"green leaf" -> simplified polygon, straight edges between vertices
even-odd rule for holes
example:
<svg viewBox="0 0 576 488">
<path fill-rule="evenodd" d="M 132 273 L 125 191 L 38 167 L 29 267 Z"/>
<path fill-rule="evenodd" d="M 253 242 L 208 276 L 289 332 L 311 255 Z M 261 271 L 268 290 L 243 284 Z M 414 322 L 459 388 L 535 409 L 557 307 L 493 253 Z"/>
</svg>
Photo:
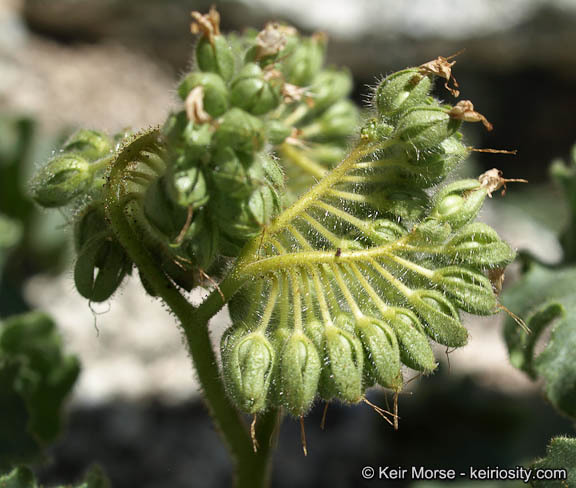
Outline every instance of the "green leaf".
<svg viewBox="0 0 576 488">
<path fill-rule="evenodd" d="M 536 488 L 562 488 L 576 486 L 576 438 L 557 437 L 552 439 L 547 448 L 545 457 L 534 462 L 530 467 L 536 469 L 557 470 L 559 469 L 566 470 L 567 478 L 564 480 L 551 481 L 543 480 L 532 481 L 532 486 Z"/>
<path fill-rule="evenodd" d="M 576 266 L 562 269 L 549 269 L 533 262 L 528 271 L 516 285 L 506 290 L 503 299 L 506 306 L 515 313 L 524 318 L 532 333 L 527 334 L 519 328 L 513 319 L 509 318 L 505 324 L 504 332 L 512 364 L 524 371 L 534 379 L 542 378 L 545 383 L 545 391 L 552 404 L 565 414 L 576 417 L 576 357 L 573 352 L 576 348 L 576 295 L 574 287 L 576 280 Z M 536 352 L 537 344 L 549 331 L 550 335 L 542 352 Z"/>
<path fill-rule="evenodd" d="M 31 470 L 26 467 L 18 467 L 8 474 L 0 476 L 0 488 L 38 488 L 35 477 Z M 61 485 L 56 488 L 110 488 L 110 484 L 99 465 L 92 465 L 89 469 L 85 476 L 83 481 L 73 485 Z"/>
<path fill-rule="evenodd" d="M 61 348 L 61 341 L 53 321 L 46 315 L 35 312 L 27 314 L 13 317 L 4 322 L 0 328 L 0 409 L 2 411 L 0 435 L 0 466 L 6 466 L 14 462 L 24 462 L 37 459 L 44 445 L 55 440 L 61 429 L 61 419 L 62 407 L 78 376 L 80 368 L 76 357 L 64 355 Z"/>
</svg>

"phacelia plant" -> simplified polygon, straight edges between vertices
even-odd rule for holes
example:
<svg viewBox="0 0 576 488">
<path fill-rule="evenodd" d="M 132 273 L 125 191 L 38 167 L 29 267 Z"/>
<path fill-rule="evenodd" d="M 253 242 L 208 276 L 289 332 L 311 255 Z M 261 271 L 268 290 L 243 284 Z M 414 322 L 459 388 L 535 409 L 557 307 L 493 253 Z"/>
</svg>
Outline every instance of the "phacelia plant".
<svg viewBox="0 0 576 488">
<path fill-rule="evenodd" d="M 473 150 L 462 141 L 461 122 L 481 122 L 490 130 L 491 124 L 466 100 L 447 106 L 431 96 L 434 80 L 439 77 L 454 96 L 459 95 L 451 70 L 454 62 L 445 57 L 386 76 L 374 90 L 371 116 L 361 123 L 358 110 L 348 98 L 352 83 L 347 71 L 324 67 L 325 38 L 321 35 L 303 36 L 290 26 L 270 23 L 260 32 L 224 36 L 220 31 L 217 11 L 204 15 L 194 12 L 192 30 L 200 35 L 195 52 L 195 69 L 183 78 L 177 90 L 183 105 L 161 128 L 110 137 L 96 131 L 79 130 L 37 174 L 32 184 L 34 197 L 41 206 L 71 208 L 75 219 L 74 234 L 77 256 L 74 275 L 77 290 L 90 301 L 107 301 L 135 268 L 148 294 L 162 298 L 179 319 L 211 413 L 238 462 L 238 486 L 265 484 L 268 452 L 279 409 L 302 419 L 317 399 L 354 404 L 364 400 L 365 390 L 377 384 L 398 393 L 403 387 L 402 365 L 428 374 L 437 367 L 430 341 L 454 348 L 465 345 L 469 336 L 458 310 L 481 315 L 497 313 L 500 307 L 491 277 L 499 277 L 515 253 L 488 225 L 475 221 L 485 199 L 507 182 L 495 169 L 476 179 L 457 180 L 442 186 L 445 179 Z M 206 328 L 208 320 L 228 302 L 232 323 L 221 341 L 221 372 Z M 198 286 L 212 286 L 213 291 L 200 306 L 194 307 L 183 292 Z M 231 407 L 255 415 L 251 434 Z"/>
</svg>

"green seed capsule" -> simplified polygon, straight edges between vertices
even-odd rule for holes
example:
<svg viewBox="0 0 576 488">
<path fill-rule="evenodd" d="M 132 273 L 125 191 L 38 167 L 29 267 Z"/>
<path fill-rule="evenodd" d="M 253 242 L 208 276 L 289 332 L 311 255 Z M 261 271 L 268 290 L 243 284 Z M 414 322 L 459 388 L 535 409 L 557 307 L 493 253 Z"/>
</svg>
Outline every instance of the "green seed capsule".
<svg viewBox="0 0 576 488">
<path fill-rule="evenodd" d="M 211 144 L 213 133 L 212 127 L 208 124 L 196 124 L 192 122 L 189 122 L 184 129 L 182 136 L 186 144 L 187 156 L 189 158 L 200 159 L 208 155 L 208 148 Z M 177 164 L 182 165 L 178 161 Z"/>
<path fill-rule="evenodd" d="M 184 169 L 172 168 L 167 178 L 167 187 L 169 196 L 177 204 L 183 207 L 195 209 L 200 207 L 209 201 L 209 195 L 203 173 L 201 168 L 195 166 L 187 168 L 184 165 Z"/>
<path fill-rule="evenodd" d="M 329 69 L 321 72 L 317 75 L 310 89 L 314 103 L 313 111 L 319 112 L 327 108 L 342 99 L 348 96 L 352 88 L 352 80 L 351 75 L 347 71 L 341 70 Z"/>
<path fill-rule="evenodd" d="M 113 148 L 112 139 L 100 131 L 81 129 L 70 136 L 64 144 L 62 148 L 62 152 L 72 152 L 78 154 L 88 160 L 95 160 L 101 158 L 110 154 Z"/>
<path fill-rule="evenodd" d="M 486 188 L 482 187 L 477 180 L 470 179 L 458 181 L 443 187 L 437 194 L 435 198 L 435 203 L 430 215 L 434 218 L 443 223 L 449 223 L 453 229 L 457 229 L 476 218 L 482 206 L 487 193 Z"/>
<path fill-rule="evenodd" d="M 262 121 L 241 109 L 235 107 L 231 109 L 222 117 L 220 125 L 214 135 L 214 145 L 228 146 L 236 150 L 250 154 L 259 151 L 263 146 L 265 139 L 265 133 Z"/>
<path fill-rule="evenodd" d="M 166 176 L 162 176 L 149 185 L 145 193 L 143 209 L 148 222 L 161 234 L 165 236 L 169 241 L 173 241 L 181 232 L 186 222 L 187 216 L 187 209 L 175 203 L 170 197 L 168 193 Z"/>
<path fill-rule="evenodd" d="M 55 157 L 37 172 L 31 182 L 32 192 L 33 199 L 40 205 L 46 207 L 56 207 L 63 206 L 67 204 L 76 197 L 86 192 L 89 188 L 92 181 L 92 174 L 89 163 L 82 157 L 76 154 L 67 155 L 63 154 Z"/>
<path fill-rule="evenodd" d="M 407 230 L 397 223 L 387 219 L 377 219 L 370 224 L 370 237 L 379 243 L 394 242 L 407 234 Z"/>
<path fill-rule="evenodd" d="M 112 237 L 99 234 L 90 239 L 83 247 L 78 254 L 74 270 L 75 286 L 81 295 L 93 302 L 101 302 L 107 300 L 117 289 L 130 269 L 132 264 L 123 249 Z"/>
<path fill-rule="evenodd" d="M 217 35 L 212 37 L 212 44 L 207 37 L 202 37 L 198 42 L 196 46 L 196 61 L 198 66 L 202 71 L 215 73 L 221 76 L 225 81 L 229 81 L 233 75 L 235 68 L 235 61 L 233 52 L 224 36 Z"/>
<path fill-rule="evenodd" d="M 452 229 L 449 223 L 445 222 L 441 222 L 436 219 L 429 217 L 420 223 L 414 230 L 412 239 L 416 242 L 420 242 L 426 245 L 436 244 L 440 244 L 445 242 L 452 232 Z"/>
<path fill-rule="evenodd" d="M 162 133 L 169 147 L 181 147 L 183 144 L 183 133 L 190 122 L 185 111 L 181 111 L 179 112 L 170 114 L 165 123 L 162 129 Z"/>
<path fill-rule="evenodd" d="M 265 409 L 271 379 L 274 368 L 275 356 L 274 350 L 268 339 L 261 332 L 252 332 L 235 341 L 229 346 L 230 352 L 222 355 L 225 378 L 229 378 L 230 394 L 240 409 L 248 413 L 256 413 Z"/>
<path fill-rule="evenodd" d="M 363 391 L 363 365 L 364 355 L 361 342 L 352 334 L 334 326 L 325 326 L 325 352 L 326 358 L 329 362 L 330 372 L 329 378 L 333 392 L 340 399 L 347 402 L 356 403 L 361 399 Z"/>
<path fill-rule="evenodd" d="M 255 115 L 260 115 L 265 114 L 277 107 L 281 101 L 281 93 L 282 83 L 280 79 L 266 79 L 262 70 L 258 64 L 254 63 L 248 63 L 242 69 L 231 85 L 231 104 Z"/>
<path fill-rule="evenodd" d="M 248 196 L 253 189 L 253 185 L 247 171 L 241 162 L 234 150 L 229 147 L 218 147 L 214 153 L 213 160 L 214 167 L 211 176 L 216 187 L 220 192 L 224 192 L 232 198 L 244 198 Z"/>
<path fill-rule="evenodd" d="M 301 39 L 295 46 L 291 52 L 281 64 L 281 70 L 286 81 L 291 84 L 301 86 L 305 86 L 310 85 L 315 77 L 319 72 L 324 61 L 325 44 L 322 38 L 318 37 L 314 37 Z"/>
<path fill-rule="evenodd" d="M 194 222 L 197 226 L 194 230 L 202 229 L 202 233 L 197 233 L 193 236 L 188 237 L 185 244 L 189 259 L 198 267 L 203 270 L 207 270 L 212 265 L 219 254 L 219 249 L 220 233 L 217 225 L 204 216 L 199 216 Z"/>
<path fill-rule="evenodd" d="M 394 309 L 390 314 L 385 317 L 387 323 L 391 326 L 397 337 L 399 344 L 400 356 L 403 363 L 413 369 L 424 372 L 431 372 L 436 368 L 436 364 L 434 354 L 424 330 L 420 322 L 414 313 L 406 309 Z"/>
<path fill-rule="evenodd" d="M 374 100 L 377 108 L 380 115 L 386 119 L 393 119 L 397 118 L 398 114 L 407 110 L 415 106 L 425 104 L 426 100 L 430 93 L 432 86 L 431 78 L 420 75 L 417 68 L 413 68 L 397 72 L 384 78 L 377 88 L 375 93 Z"/>
<path fill-rule="evenodd" d="M 453 135 L 460 128 L 460 121 L 451 118 L 445 109 L 439 107 L 429 106 L 411 108 L 403 113 L 398 123 L 396 134 L 399 138 L 411 145 L 414 149 L 421 150 L 431 148 L 439 145 L 446 139 Z"/>
<path fill-rule="evenodd" d="M 394 389 L 399 389 L 403 383 L 403 379 L 401 374 L 400 353 L 396 336 L 391 328 L 386 323 L 371 317 L 364 317 L 356 321 L 356 327 L 366 353 L 368 361 L 372 364 L 376 382 L 382 386 Z"/>
<path fill-rule="evenodd" d="M 454 298 L 458 307 L 467 312 L 479 315 L 491 315 L 498 311 L 498 301 L 493 291 L 491 282 L 487 277 L 476 271 L 456 266 L 447 267 L 435 270 L 432 280 L 440 286 L 449 294 Z"/>
<path fill-rule="evenodd" d="M 274 188 L 280 190 L 284 188 L 284 173 L 281 166 L 276 159 L 266 154 L 260 153 L 257 156 L 257 160 L 259 164 L 262 168 L 267 181 L 271 183 Z"/>
<path fill-rule="evenodd" d="M 451 347 L 459 347 L 466 344 L 468 337 L 468 331 L 461 325 L 459 316 L 457 311 L 450 301 L 445 298 L 440 292 L 433 290 L 417 290 L 408 297 L 410 303 L 419 315 L 424 319 L 427 332 L 429 336 L 439 343 Z"/>
<path fill-rule="evenodd" d="M 281 121 L 277 120 L 271 120 L 266 122 L 266 135 L 269 142 L 273 145 L 280 145 L 291 135 L 292 131 L 292 127 L 288 126 Z"/>
<path fill-rule="evenodd" d="M 460 262 L 474 266 L 478 266 L 492 268 L 502 268 L 514 260 L 515 256 L 515 252 L 509 245 L 502 241 L 496 232 L 490 227 L 484 223 L 476 222 L 464 227 L 449 241 L 445 248 L 447 254 Z"/>
<path fill-rule="evenodd" d="M 370 194 L 368 202 L 376 210 L 380 212 L 394 215 L 409 220 L 418 220 L 425 214 L 428 203 L 428 195 L 422 190 L 418 188 L 412 188 L 405 186 L 385 186 Z"/>
<path fill-rule="evenodd" d="M 301 416 L 309 410 L 316 395 L 321 371 L 321 364 L 320 357 L 312 341 L 301 332 L 295 332 L 286 341 L 280 357 L 280 364 L 279 381 L 284 405 L 293 416 Z"/>
<path fill-rule="evenodd" d="M 352 135 L 356 130 L 359 116 L 357 106 L 349 100 L 341 100 L 328 108 L 319 118 L 316 122 L 302 129 L 302 137 L 306 139 L 320 140 L 331 139 L 341 139 Z"/>
<path fill-rule="evenodd" d="M 218 74 L 207 72 L 194 72 L 187 75 L 182 81 L 178 87 L 178 93 L 182 100 L 186 100 L 190 92 L 195 88 L 202 87 L 203 91 L 203 107 L 206 112 L 213 117 L 218 117 L 228 110 L 229 104 L 229 94 L 224 81 Z"/>
</svg>

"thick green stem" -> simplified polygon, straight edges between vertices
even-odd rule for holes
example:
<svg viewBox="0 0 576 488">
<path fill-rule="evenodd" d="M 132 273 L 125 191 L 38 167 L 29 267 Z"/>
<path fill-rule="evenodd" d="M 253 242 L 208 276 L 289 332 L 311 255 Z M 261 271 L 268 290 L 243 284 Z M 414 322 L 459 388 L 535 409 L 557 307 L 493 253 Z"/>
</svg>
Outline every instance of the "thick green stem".
<svg viewBox="0 0 576 488">
<path fill-rule="evenodd" d="M 221 283 L 218 290 L 213 291 L 200 307 L 196 308 L 191 305 L 157 265 L 153 256 L 142 243 L 137 225 L 130 224 L 137 221 L 138 216 L 134 213 L 127 215 L 129 207 L 123 205 L 123 198 L 127 191 L 124 178 L 124 172 L 137 153 L 148 148 L 156 143 L 156 133 L 150 133 L 139 138 L 121 152 L 113 163 L 106 188 L 106 215 L 119 241 L 143 276 L 151 285 L 156 294 L 165 302 L 180 322 L 195 370 L 204 395 L 204 399 L 216 425 L 229 448 L 236 463 L 239 487 L 265 487 L 268 479 L 270 444 L 270 437 L 275 429 L 277 415 L 264 416 L 258 432 L 261 448 L 256 454 L 252 449 L 252 441 L 241 416 L 230 402 L 225 392 L 214 350 L 209 335 L 208 322 L 243 284 L 243 279 L 233 272 Z"/>
</svg>

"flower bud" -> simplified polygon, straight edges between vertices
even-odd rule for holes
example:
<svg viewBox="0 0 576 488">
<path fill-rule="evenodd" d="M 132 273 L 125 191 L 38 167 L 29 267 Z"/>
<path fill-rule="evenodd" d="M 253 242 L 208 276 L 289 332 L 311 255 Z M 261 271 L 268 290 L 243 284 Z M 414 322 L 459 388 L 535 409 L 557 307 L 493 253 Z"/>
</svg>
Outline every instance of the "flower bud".
<svg viewBox="0 0 576 488">
<path fill-rule="evenodd" d="M 329 107 L 319 118 L 316 122 L 302 129 L 302 137 L 308 139 L 317 139 L 321 140 L 328 139 L 338 139 L 350 136 L 356 131 L 359 116 L 357 107 L 349 100 L 345 99 L 338 102 Z"/>
<path fill-rule="evenodd" d="M 324 110 L 338 101 L 348 96 L 352 88 L 352 80 L 349 72 L 342 70 L 329 69 L 321 72 L 317 75 L 310 89 L 314 103 L 313 110 L 317 112 Z"/>
<path fill-rule="evenodd" d="M 227 339 L 227 343 L 223 345 L 223 349 L 230 349 L 222 354 L 224 376 L 228 381 L 229 393 L 239 408 L 248 413 L 256 413 L 265 409 L 271 379 L 274 368 L 275 355 L 274 350 L 268 339 L 261 332 L 251 332 L 244 336 L 234 340 Z"/>
<path fill-rule="evenodd" d="M 281 354 L 280 361 L 279 379 L 282 396 L 282 402 L 291 414 L 295 416 L 301 416 L 309 410 L 315 397 L 322 367 L 319 355 L 312 341 L 301 332 L 295 332 L 286 342 Z"/>
<path fill-rule="evenodd" d="M 456 266 L 447 267 L 435 270 L 432 280 L 454 298 L 458 307 L 464 311 L 478 315 L 489 315 L 495 313 L 498 309 L 498 301 L 493 291 L 491 282 L 487 277 L 476 271 Z"/>
<path fill-rule="evenodd" d="M 132 264 L 122 247 L 110 235 L 106 236 L 99 234 L 87 241 L 78 254 L 74 270 L 74 279 L 76 288 L 81 295 L 93 302 L 101 302 L 107 300 L 117 289 L 130 269 Z"/>
<path fill-rule="evenodd" d="M 252 63 L 248 63 L 242 69 L 231 85 L 231 104 L 255 115 L 260 115 L 265 114 L 277 107 L 281 101 L 281 81 L 279 78 L 267 80 L 262 70 L 258 64 Z"/>
<path fill-rule="evenodd" d="M 286 81 L 291 84 L 299 86 L 306 86 L 311 84 L 313 80 L 320 70 L 324 61 L 324 55 L 325 47 L 324 38 L 320 36 L 312 36 L 314 37 L 300 39 L 291 52 L 281 64 L 281 70 Z"/>
<path fill-rule="evenodd" d="M 292 127 L 287 126 L 284 122 L 277 120 L 269 120 L 266 124 L 266 135 L 269 142 L 273 145 L 279 145 L 283 143 L 292 133 Z"/>
<path fill-rule="evenodd" d="M 412 107 L 419 105 L 425 104 L 426 100 L 430 93 L 432 86 L 432 82 L 429 77 L 421 75 L 416 67 L 397 72 L 390 75 L 383 79 L 378 86 L 375 93 L 374 100 L 379 113 L 383 117 L 387 119 L 392 118 L 400 112 L 403 112 Z"/>
<path fill-rule="evenodd" d="M 354 403 L 359 401 L 362 395 L 363 391 L 362 385 L 363 381 L 363 364 L 364 356 L 361 343 L 353 334 L 334 326 L 325 326 L 325 350 L 326 358 L 329 363 L 330 373 L 329 378 L 332 393 L 342 400 Z"/>
<path fill-rule="evenodd" d="M 253 186 L 246 170 L 234 150 L 229 147 L 218 147 L 215 152 L 212 160 L 214 165 L 213 171 L 211 175 L 213 181 L 217 189 L 232 198 L 244 198 L 248 196 L 253 189 Z"/>
<path fill-rule="evenodd" d="M 419 371 L 428 372 L 433 371 L 436 367 L 435 357 L 423 328 L 420 322 L 414 313 L 406 309 L 395 309 L 392 314 L 385 317 L 387 322 L 393 329 L 397 337 L 399 344 L 400 355 L 402 362 L 411 368 Z"/>
<path fill-rule="evenodd" d="M 437 194 L 435 198 L 435 203 L 430 215 L 439 221 L 449 223 L 454 230 L 466 224 L 476 218 L 482 206 L 487 193 L 486 188 L 482 187 L 477 180 L 470 179 L 457 181 L 442 188 Z"/>
<path fill-rule="evenodd" d="M 371 317 L 364 317 L 356 321 L 356 327 L 364 348 L 368 362 L 372 363 L 374 378 L 377 383 L 387 388 L 397 389 L 402 385 L 403 379 L 401 373 L 400 354 L 396 336 L 391 328 L 386 323 Z"/>
<path fill-rule="evenodd" d="M 366 142 L 370 142 L 383 141 L 390 138 L 394 131 L 395 127 L 380 120 L 373 118 L 368 121 L 362 128 L 360 132 L 361 139 Z"/>
<path fill-rule="evenodd" d="M 468 336 L 467 330 L 461 325 L 459 316 L 457 311 L 450 301 L 445 298 L 440 292 L 433 290 L 415 290 L 408 298 L 410 303 L 425 322 L 426 329 L 429 336 L 439 343 L 451 347 L 459 347 L 466 344 Z"/>
<path fill-rule="evenodd" d="M 191 91 L 195 88 L 202 87 L 203 93 L 203 107 L 206 112 L 213 117 L 218 117 L 228 110 L 229 102 L 229 93 L 223 80 L 218 74 L 207 72 L 192 72 L 185 77 L 178 86 L 178 93 L 182 100 L 186 100 Z"/>
<path fill-rule="evenodd" d="M 420 106 L 411 109 L 403 113 L 398 123 L 396 134 L 399 138 L 408 143 L 417 150 L 421 150 L 431 148 L 438 145 L 443 141 L 454 134 L 460 128 L 460 121 L 451 118 L 445 109 L 439 107 L 429 106 Z"/>
<path fill-rule="evenodd" d="M 70 136 L 64 144 L 62 148 L 62 152 L 73 152 L 88 160 L 95 160 L 103 157 L 109 154 L 112 150 L 112 140 L 107 135 L 100 131 L 81 129 Z"/>
<path fill-rule="evenodd" d="M 57 207 L 65 205 L 75 198 L 88 190 L 92 180 L 92 174 L 89 163 L 82 157 L 76 154 L 63 154 L 56 156 L 52 159 L 36 173 L 31 182 L 32 192 L 32 196 L 37 203 L 45 207 Z"/>
<path fill-rule="evenodd" d="M 515 256 L 515 252 L 511 249 L 509 245 L 502 241 L 494 230 L 484 223 L 476 222 L 464 227 L 446 244 L 445 249 L 448 254 L 460 262 L 475 266 L 484 266 L 492 268 L 500 268 L 505 266 L 514 260 Z"/>
<path fill-rule="evenodd" d="M 202 169 L 196 166 L 188 167 L 188 162 L 180 161 L 175 168 L 171 168 L 167 178 L 167 187 L 170 198 L 179 205 L 186 208 L 192 207 L 194 209 L 202 206 L 210 199 Z"/>
<path fill-rule="evenodd" d="M 184 207 L 175 203 L 169 196 L 167 189 L 167 182 L 165 174 L 150 184 L 146 190 L 143 207 L 144 213 L 149 223 L 159 232 L 166 237 L 169 241 L 173 241 L 181 232 L 186 222 L 187 216 L 187 209 Z"/>
<path fill-rule="evenodd" d="M 264 126 L 260 119 L 253 116 L 241 109 L 235 107 L 231 109 L 222 117 L 220 125 L 214 135 L 214 145 L 229 146 L 234 149 L 248 153 L 253 153 L 260 150 L 263 146 L 265 138 Z"/>
<path fill-rule="evenodd" d="M 219 75 L 226 81 L 230 80 L 234 72 L 235 66 L 235 60 L 232 50 L 224 36 L 220 35 L 216 35 L 210 39 L 207 37 L 202 37 L 198 42 L 196 46 L 196 61 L 198 66 L 202 71 L 215 73 Z"/>
</svg>

